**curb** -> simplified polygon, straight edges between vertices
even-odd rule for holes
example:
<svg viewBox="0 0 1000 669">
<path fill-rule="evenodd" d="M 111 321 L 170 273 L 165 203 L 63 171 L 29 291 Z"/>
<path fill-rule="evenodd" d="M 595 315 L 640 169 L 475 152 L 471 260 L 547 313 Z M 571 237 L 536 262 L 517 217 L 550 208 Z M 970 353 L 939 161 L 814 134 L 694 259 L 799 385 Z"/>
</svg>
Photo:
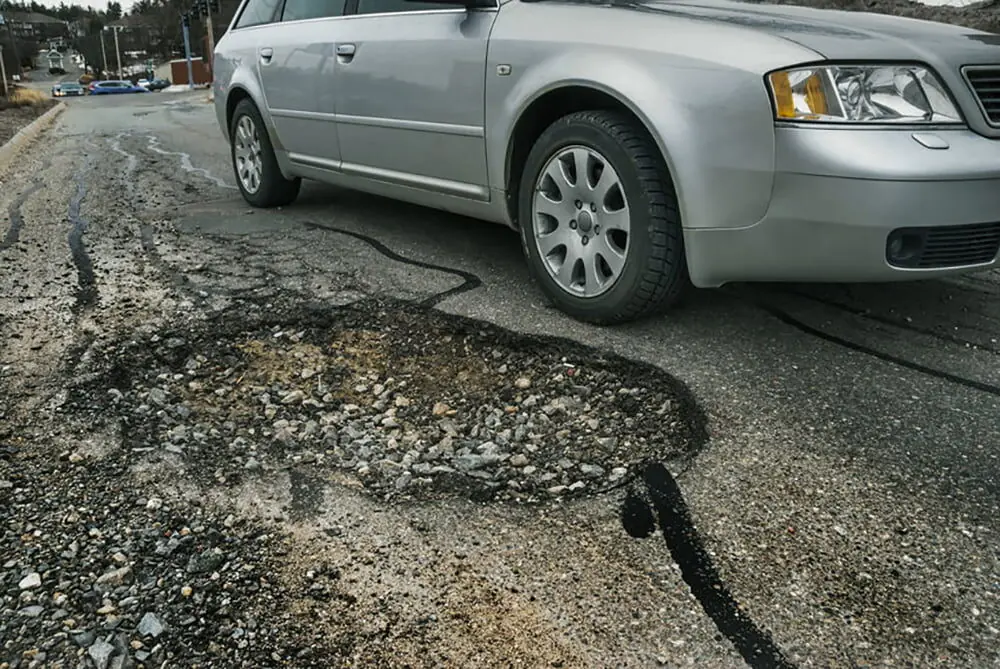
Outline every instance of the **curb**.
<svg viewBox="0 0 1000 669">
<path fill-rule="evenodd" d="M 6 143 L 0 147 L 0 173 L 3 173 L 18 154 L 20 150 L 32 142 L 45 129 L 50 126 L 58 115 L 68 107 L 64 101 L 59 104 L 23 128 Z"/>
</svg>

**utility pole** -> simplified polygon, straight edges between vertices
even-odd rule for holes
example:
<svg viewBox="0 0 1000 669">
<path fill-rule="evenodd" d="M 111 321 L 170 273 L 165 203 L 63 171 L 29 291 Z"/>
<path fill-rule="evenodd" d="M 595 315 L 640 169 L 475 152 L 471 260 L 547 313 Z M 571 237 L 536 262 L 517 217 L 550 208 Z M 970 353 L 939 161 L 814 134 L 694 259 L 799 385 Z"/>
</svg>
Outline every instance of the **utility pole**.
<svg viewBox="0 0 1000 669">
<path fill-rule="evenodd" d="M 3 59 L 3 46 L 4 45 L 0 44 L 0 81 L 2 81 L 3 91 L 5 98 L 9 96 L 6 73 L 5 66 Z"/>
<path fill-rule="evenodd" d="M 118 30 L 119 26 L 113 26 L 115 41 L 116 54 L 117 60 L 118 74 L 118 78 L 121 79 L 123 75 L 122 70 L 121 56 L 119 44 Z"/>
<path fill-rule="evenodd" d="M 186 12 L 182 17 L 182 30 L 183 34 L 186 58 L 189 89 L 193 90 L 195 86 L 194 81 L 192 60 L 189 31 L 190 21 L 189 15 Z"/>
<path fill-rule="evenodd" d="M 203 59 L 203 63 L 208 65 L 209 72 L 213 72 L 215 42 L 212 15 L 212 2 L 208 2 L 205 6 L 206 26 L 208 38 L 208 52 Z"/>
<path fill-rule="evenodd" d="M 107 56 L 105 47 L 104 36 L 104 30 L 103 27 L 99 34 L 100 36 L 101 49 L 103 62 L 103 67 L 101 79 L 105 77 L 108 70 Z"/>
<path fill-rule="evenodd" d="M 2 82 L 3 92 L 5 98 L 9 96 L 7 82 L 5 66 L 3 59 L 3 45 L 0 43 L 0 82 Z M 4 16 L 0 15 L 0 26 L 2 26 L 5 22 Z"/>
</svg>

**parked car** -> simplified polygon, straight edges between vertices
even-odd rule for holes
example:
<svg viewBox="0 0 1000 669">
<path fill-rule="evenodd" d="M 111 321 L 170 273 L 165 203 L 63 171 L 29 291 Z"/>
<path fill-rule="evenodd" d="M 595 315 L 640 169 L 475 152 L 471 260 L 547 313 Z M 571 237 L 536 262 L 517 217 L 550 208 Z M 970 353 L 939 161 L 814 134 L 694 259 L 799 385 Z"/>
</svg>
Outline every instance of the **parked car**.
<svg viewBox="0 0 1000 669">
<path fill-rule="evenodd" d="M 148 90 L 150 85 L 150 81 L 146 78 L 142 78 L 136 81 L 136 85 Z"/>
<path fill-rule="evenodd" d="M 172 85 L 171 81 L 167 79 L 160 78 L 156 78 L 149 82 L 148 89 L 151 91 L 156 92 L 164 90 Z"/>
<path fill-rule="evenodd" d="M 730 1 L 599 3 L 528 0 L 359 0 L 349 3 L 317 3 L 310 0 L 245 0 L 215 52 L 214 102 L 243 198 L 257 207 L 288 205 L 306 177 L 500 223 L 518 229 L 531 273 L 554 304 L 577 319 L 602 323 L 624 322 L 674 304 L 687 286 L 714 287 L 737 281 L 894 281 L 942 276 L 997 267 L 1000 234 L 1000 46 L 995 35 L 962 27 L 881 15 Z M 346 6 L 352 20 L 338 20 Z"/>
<path fill-rule="evenodd" d="M 128 81 L 114 80 L 108 81 L 96 81 L 91 83 L 89 87 L 89 91 L 91 95 L 117 94 L 138 93 L 145 93 L 149 92 L 145 88 L 135 85 Z"/>
<path fill-rule="evenodd" d="M 66 82 L 67 83 L 55 84 L 52 88 L 52 93 L 53 97 L 80 96 L 86 95 L 87 91 L 80 85 L 76 83 Z"/>
</svg>

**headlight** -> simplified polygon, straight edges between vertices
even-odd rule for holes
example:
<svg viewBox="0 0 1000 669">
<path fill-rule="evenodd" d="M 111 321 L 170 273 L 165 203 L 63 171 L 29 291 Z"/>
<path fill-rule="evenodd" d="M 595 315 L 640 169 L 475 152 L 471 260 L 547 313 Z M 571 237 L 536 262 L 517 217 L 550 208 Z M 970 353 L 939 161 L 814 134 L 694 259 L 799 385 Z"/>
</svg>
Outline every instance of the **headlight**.
<svg viewBox="0 0 1000 669">
<path fill-rule="evenodd" d="M 794 68 L 769 74 L 767 78 L 775 109 L 777 120 L 838 123 L 930 123 L 937 124 L 962 123 L 962 118 L 941 81 L 926 67 L 907 65 L 849 65 L 845 64 Z"/>
</svg>

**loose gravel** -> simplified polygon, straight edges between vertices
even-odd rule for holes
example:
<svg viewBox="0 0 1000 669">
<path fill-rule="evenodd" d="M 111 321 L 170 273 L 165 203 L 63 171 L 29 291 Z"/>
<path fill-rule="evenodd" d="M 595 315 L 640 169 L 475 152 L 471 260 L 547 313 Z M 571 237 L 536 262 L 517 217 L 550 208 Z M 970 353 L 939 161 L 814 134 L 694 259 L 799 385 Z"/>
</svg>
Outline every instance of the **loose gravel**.
<svg viewBox="0 0 1000 669">
<path fill-rule="evenodd" d="M 672 460 L 694 449 L 697 420 L 681 413 L 680 389 L 655 370 L 613 358 L 597 356 L 574 345 L 535 341 L 478 323 L 397 304 L 373 302 L 333 313 L 292 311 L 254 325 L 228 324 L 226 315 L 201 330 L 187 328 L 161 332 L 150 339 L 111 343 L 89 353 L 89 381 L 74 390 L 67 404 L 75 415 L 120 429 L 133 456 L 153 462 L 168 460 L 202 482 L 232 484 L 300 464 L 352 474 L 371 493 L 386 499 L 459 497 L 525 502 L 598 493 L 622 485 L 631 465 L 650 459 Z M 262 305 L 261 313 L 273 313 L 274 306 Z"/>
<path fill-rule="evenodd" d="M 87 458 L 68 458 L 49 463 L 34 462 L 31 475 L 23 475 L 27 455 L 8 445 L 0 470 L 0 540 L 5 549 L 0 578 L 0 667 L 7 669 L 46 667 L 84 667 L 91 669 L 179 666 L 277 666 L 303 652 L 303 647 L 284 643 L 289 634 L 276 629 L 278 601 L 288 595 L 271 584 L 268 559 L 281 551 L 282 538 L 257 525 L 215 516 L 203 508 L 180 508 L 123 485 L 125 471 L 95 466 Z"/>
<path fill-rule="evenodd" d="M 483 324 L 401 304 L 367 301 L 336 311 L 244 303 L 207 322 L 188 322 L 143 338 L 98 342 L 71 352 L 66 371 L 72 387 L 53 399 L 54 417 L 47 426 L 0 423 L 0 541 L 5 548 L 0 577 L 0 669 L 51 667 L 130 669 L 177 666 L 222 667 L 332 667 L 359 642 L 369 653 L 378 639 L 355 640 L 347 633 L 333 640 L 301 614 L 303 602 L 336 600 L 348 616 L 356 600 L 332 572 L 302 567 L 305 578 L 287 580 L 295 540 L 272 519 L 234 515 L 223 502 L 165 495 L 145 473 L 156 469 L 196 490 L 223 489 L 286 472 L 295 479 L 345 473 L 369 494 L 396 503 L 410 499 L 457 498 L 511 502 L 548 502 L 615 489 L 628 482 L 635 465 L 650 458 L 668 460 L 691 455 L 703 428 L 672 381 L 653 369 L 558 342 L 528 339 Z M 53 453 L 41 444 L 68 442 L 72 446 Z"/>
</svg>

